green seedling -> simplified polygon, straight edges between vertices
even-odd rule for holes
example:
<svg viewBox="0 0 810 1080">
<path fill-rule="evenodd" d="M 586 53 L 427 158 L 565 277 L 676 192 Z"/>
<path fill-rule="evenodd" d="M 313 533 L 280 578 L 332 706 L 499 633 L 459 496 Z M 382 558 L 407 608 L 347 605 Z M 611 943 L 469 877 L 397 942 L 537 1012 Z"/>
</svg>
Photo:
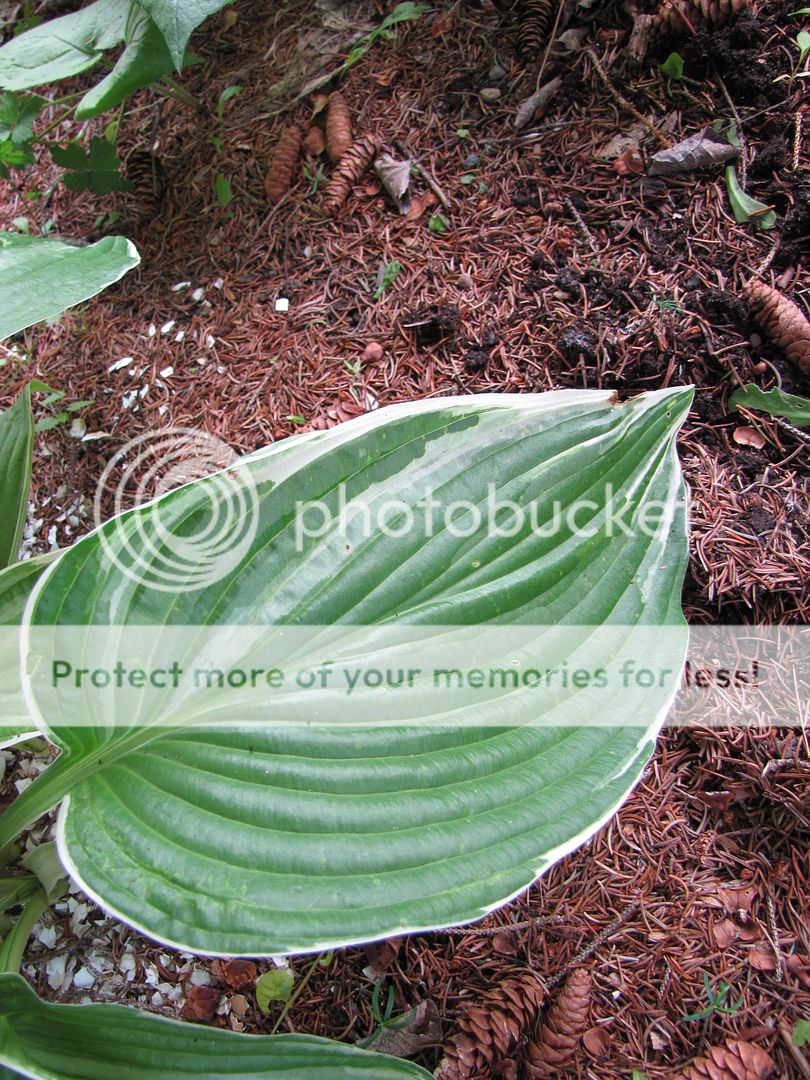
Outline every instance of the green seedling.
<svg viewBox="0 0 810 1080">
<path fill-rule="evenodd" d="M 437 213 L 430 218 L 428 222 L 428 227 L 431 232 L 438 234 L 446 232 L 449 227 L 449 223 L 443 214 Z"/>
<path fill-rule="evenodd" d="M 373 295 L 375 300 L 380 299 L 387 290 L 393 285 L 400 273 L 402 268 L 400 262 L 396 260 L 392 260 L 386 266 L 380 282 Z"/>
<path fill-rule="evenodd" d="M 725 176 L 730 205 L 736 221 L 740 224 L 746 224 L 753 223 L 758 228 L 765 230 L 773 228 L 776 222 L 776 216 L 773 208 L 748 195 L 742 188 L 739 182 L 735 166 L 728 166 L 725 171 Z"/>
<path fill-rule="evenodd" d="M 686 1022 L 701 1021 L 715 1014 L 732 1016 L 738 1012 L 744 1002 L 741 998 L 727 1006 L 726 1001 L 731 991 L 730 985 L 721 980 L 717 994 L 711 990 L 708 974 L 704 973 L 703 980 L 708 1003 L 707 1007 L 695 1013 L 684 1015 L 681 1019 Z"/>
<path fill-rule="evenodd" d="M 810 1042 L 810 1020 L 800 1018 L 795 1025 L 792 1033 L 791 1040 L 794 1046 L 801 1049 Z"/>
<path fill-rule="evenodd" d="M 810 71 L 806 70 L 802 70 L 809 54 L 810 56 L 810 34 L 806 31 L 801 31 L 796 34 L 795 43 L 799 51 L 798 57 L 790 73 L 786 73 L 777 77 L 773 82 L 788 81 L 792 84 L 795 79 L 803 79 L 810 78 Z M 810 9 L 804 9 L 790 14 L 806 14 L 810 13 Z"/>
<path fill-rule="evenodd" d="M 344 365 L 347 371 L 354 377 L 359 377 L 364 368 L 364 366 L 359 359 L 352 361 L 344 358 Z"/>
<path fill-rule="evenodd" d="M 286 1004 L 291 998 L 295 981 L 293 973 L 287 968 L 276 968 L 265 972 L 257 981 L 255 990 L 257 1004 L 260 1010 L 265 1013 L 269 1012 L 270 1002 L 279 1001 Z"/>
<path fill-rule="evenodd" d="M 233 192 L 229 181 L 224 175 L 217 173 L 215 179 L 215 189 L 218 202 L 223 207 L 227 207 L 233 199 Z"/>
<path fill-rule="evenodd" d="M 311 186 L 307 194 L 310 196 L 315 195 L 324 177 L 324 166 L 321 162 L 317 167 L 313 173 L 307 166 L 303 166 L 303 172 L 306 180 L 310 182 Z"/>
<path fill-rule="evenodd" d="M 660 70 L 667 78 L 678 81 L 683 78 L 684 70 L 684 61 L 682 56 L 676 52 L 671 52 L 664 62 L 660 66 Z"/>
<path fill-rule="evenodd" d="M 297 426 L 303 426 L 306 422 L 306 418 L 298 414 L 290 414 L 286 416 L 286 419 Z"/>
<path fill-rule="evenodd" d="M 430 10 L 430 5 L 426 3 L 415 3 L 410 0 L 406 0 L 397 5 L 391 13 L 385 17 L 377 27 L 362 37 L 349 53 L 342 69 L 347 70 L 363 57 L 378 40 L 390 41 L 394 39 L 392 27 L 403 22 L 417 20 L 425 13 Z"/>
<path fill-rule="evenodd" d="M 371 1035 L 356 1044 L 364 1049 L 371 1046 L 380 1036 L 384 1030 L 398 1031 L 405 1027 L 412 1020 L 415 1010 L 412 1009 L 398 1017 L 392 1017 L 395 1000 L 395 991 L 393 985 L 389 985 L 384 1009 L 380 1011 L 380 995 L 382 983 L 382 979 L 378 978 L 373 989 L 370 1010 L 373 1018 L 377 1025 Z"/>
</svg>

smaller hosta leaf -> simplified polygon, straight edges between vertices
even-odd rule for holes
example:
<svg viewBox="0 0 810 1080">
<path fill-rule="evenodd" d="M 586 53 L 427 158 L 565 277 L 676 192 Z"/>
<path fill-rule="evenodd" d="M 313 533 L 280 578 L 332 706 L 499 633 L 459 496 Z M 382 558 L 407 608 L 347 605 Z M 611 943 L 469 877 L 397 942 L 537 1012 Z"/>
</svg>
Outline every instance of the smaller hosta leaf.
<svg viewBox="0 0 810 1080">
<path fill-rule="evenodd" d="M 810 399 L 795 395 L 787 394 L 777 387 L 765 392 L 754 384 L 748 384 L 734 393 L 729 400 L 729 407 L 735 409 L 743 408 L 759 410 L 770 415 L 782 417 L 799 427 L 810 427 Z"/>
<path fill-rule="evenodd" d="M 730 202 L 735 219 L 740 224 L 754 223 L 759 229 L 770 229 L 775 225 L 776 221 L 775 213 L 770 207 L 746 194 L 739 183 L 736 170 L 732 165 L 726 169 L 726 181 Z"/>
<path fill-rule="evenodd" d="M 6 91 L 0 97 L 0 138 L 9 140 L 15 145 L 27 143 L 33 136 L 33 123 L 43 108 L 47 103 L 45 99 L 35 94 L 22 95 L 11 91 Z"/>
<path fill-rule="evenodd" d="M 66 186 L 72 190 L 90 190 L 98 194 L 105 194 L 121 190 L 131 190 L 131 184 L 120 172 L 121 162 L 113 145 L 104 138 L 93 137 L 90 141 L 89 147 L 87 151 L 77 142 L 73 141 L 65 147 L 51 146 L 51 155 L 54 163 L 68 170 L 63 177 Z"/>
<path fill-rule="evenodd" d="M 33 442 L 33 423 L 30 386 L 27 385 L 10 408 L 0 415 L 0 504 L 4 512 L 0 516 L 0 570 L 17 560 L 28 503 Z"/>
<path fill-rule="evenodd" d="M 140 262 L 140 257 L 134 245 L 123 237 L 106 237 L 92 245 L 78 247 L 50 238 L 0 232 L 0 340 L 38 321 L 55 317 L 67 308 L 86 300 L 116 281 Z"/>
<path fill-rule="evenodd" d="M 264 1012 L 268 1011 L 270 1003 L 274 1001 L 288 1002 L 291 997 L 294 985 L 294 974 L 287 968 L 280 968 L 267 971 L 259 978 L 256 984 L 256 998 L 259 1008 Z"/>
<path fill-rule="evenodd" d="M 317 1037 L 302 1035 L 254 1036 L 183 1023 L 121 1005 L 62 1005 L 42 1002 L 20 975 L 0 974 L 0 1076 L 4 1067 L 39 1080 L 93 1080 L 161 1080 L 178 1075 L 216 1080 L 312 1080 L 322 1077 L 332 1080 L 431 1080 L 430 1074 L 413 1063 Z"/>
</svg>

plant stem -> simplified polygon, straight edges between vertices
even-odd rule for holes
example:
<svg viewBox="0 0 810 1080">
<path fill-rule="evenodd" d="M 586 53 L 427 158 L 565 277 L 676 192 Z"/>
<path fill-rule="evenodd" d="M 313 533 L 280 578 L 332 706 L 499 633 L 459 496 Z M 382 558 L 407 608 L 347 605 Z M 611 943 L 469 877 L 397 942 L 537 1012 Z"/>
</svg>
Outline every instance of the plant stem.
<svg viewBox="0 0 810 1080">
<path fill-rule="evenodd" d="M 0 973 L 19 973 L 24 951 L 34 925 L 42 913 L 48 908 L 49 904 L 46 894 L 42 889 L 25 904 L 22 911 L 0 947 Z"/>
<path fill-rule="evenodd" d="M 317 955 L 300 982 L 284 1006 L 271 1031 L 271 1035 L 275 1034 L 286 1017 L 295 1002 L 306 986 L 310 978 L 321 959 L 326 954 L 322 952 Z"/>
</svg>

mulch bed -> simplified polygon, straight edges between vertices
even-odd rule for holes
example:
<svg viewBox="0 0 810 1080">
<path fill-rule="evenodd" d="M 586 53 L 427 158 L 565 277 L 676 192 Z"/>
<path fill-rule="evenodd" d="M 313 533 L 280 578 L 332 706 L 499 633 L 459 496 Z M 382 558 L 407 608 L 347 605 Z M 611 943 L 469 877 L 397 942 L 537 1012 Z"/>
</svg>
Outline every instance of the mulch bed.
<svg viewBox="0 0 810 1080">
<path fill-rule="evenodd" d="M 203 427 L 244 453 L 300 430 L 321 428 L 392 402 L 448 394 L 607 386 L 625 398 L 643 390 L 692 381 L 698 393 L 679 446 L 692 494 L 692 559 L 683 601 L 690 622 L 807 622 L 810 615 L 808 443 L 776 420 L 728 414 L 728 395 L 748 381 L 808 395 L 810 384 L 756 333 L 739 298 L 742 283 L 757 273 L 807 305 L 810 176 L 802 143 L 803 83 L 773 82 L 795 62 L 796 1 L 764 3 L 729 27 L 680 42 L 687 78 L 669 83 L 652 58 L 636 69 L 623 52 L 630 20 L 610 2 L 574 21 L 588 30 L 583 49 L 557 63 L 564 82 L 543 120 L 523 134 L 512 127 L 517 106 L 533 91 L 538 68 L 516 60 L 514 18 L 488 5 L 446 4 L 371 50 L 341 81 L 357 133 L 405 145 L 435 184 L 413 179 L 414 208 L 399 217 L 367 172 L 336 218 L 321 211 L 323 184 L 302 177 L 279 207 L 268 207 L 262 183 L 268 160 L 285 123 L 310 124 L 314 94 L 295 99 L 309 79 L 338 65 L 357 30 L 380 20 L 369 4 L 278 5 L 242 0 L 235 20 L 219 14 L 193 40 L 205 63 L 188 70 L 181 83 L 209 109 L 205 116 L 152 90 L 139 93 L 122 119 L 119 150 L 155 145 L 169 186 L 158 217 L 145 222 L 131 196 L 98 197 L 57 187 L 49 198 L 27 199 L 58 180 L 47 161 L 1 188 L 0 226 L 24 214 L 36 234 L 49 222 L 63 236 L 94 237 L 103 211 L 123 213 L 114 230 L 137 239 L 143 265 L 95 300 L 18 336 L 4 368 L 3 403 L 34 374 L 90 405 L 80 412 L 91 442 L 59 425 L 38 438 L 29 547 L 67 544 L 88 527 L 95 486 L 115 449 L 142 432 L 173 425 Z M 594 980 L 591 1036 L 572 1075 L 612 1080 L 635 1067 L 662 1078 L 703 1049 L 736 1034 L 768 1049 L 784 1077 L 800 1076 L 783 1031 L 810 1012 L 808 741 L 802 732 L 769 727 L 756 730 L 693 729 L 665 735 L 642 783 L 614 821 L 521 897 L 477 926 L 450 933 L 416 934 L 387 946 L 341 950 L 325 966 L 295 958 L 292 968 L 310 978 L 279 1028 L 360 1041 L 376 1030 L 370 1004 L 376 979 L 395 988 L 395 1015 L 424 999 L 435 1001 L 448 1033 L 461 1009 L 510 974 L 529 968 L 553 979 L 585 951 Z M 77 898 L 54 917 L 58 947 L 111 970 L 129 954 L 131 979 L 98 978 L 92 993 L 253 1032 L 270 1031 L 276 1022 L 218 965 L 177 957 L 109 920 Z M 636 124 L 620 95 L 675 141 L 734 111 L 743 122 L 749 193 L 777 210 L 774 230 L 736 225 L 719 170 L 654 182 L 605 153 L 606 144 Z M 47 949 L 35 939 L 25 968 L 44 997 L 81 1001 L 84 991 L 46 975 Z M 729 984 L 738 1010 L 694 1022 L 681 1019 L 706 1007 L 703 975 Z M 32 765 L 27 751 L 13 751 L 3 793 Z M 379 269 L 397 259 L 403 268 L 393 285 L 375 300 Z M 241 84 L 219 125 L 212 110 L 223 88 Z M 235 199 L 224 208 L 214 195 L 217 172 L 229 178 Z M 206 971 L 219 993 L 190 989 L 189 971 Z M 739 428 L 754 426 L 762 448 L 737 443 Z M 655 136 L 642 126 L 640 158 L 659 148 Z M 433 1068 L 441 1049 L 432 1045 L 416 1059 Z M 450 223 L 443 233 L 427 228 L 439 211 Z M 380 344 L 379 359 L 362 361 L 368 344 Z M 480 89 L 500 89 L 496 102 L 481 101 Z M 594 55 L 617 93 L 607 90 Z"/>
</svg>

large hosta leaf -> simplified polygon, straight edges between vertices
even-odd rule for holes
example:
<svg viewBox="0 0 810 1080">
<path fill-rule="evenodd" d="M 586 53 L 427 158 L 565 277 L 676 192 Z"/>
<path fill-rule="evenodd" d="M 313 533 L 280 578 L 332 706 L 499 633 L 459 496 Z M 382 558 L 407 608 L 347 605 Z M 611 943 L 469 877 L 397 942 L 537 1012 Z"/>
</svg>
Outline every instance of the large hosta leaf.
<svg viewBox="0 0 810 1080">
<path fill-rule="evenodd" d="M 205 1080 L 332 1080 L 429 1080 L 429 1073 L 412 1063 L 324 1039 L 303 1035 L 253 1036 L 182 1023 L 120 1005 L 64 1005 L 43 1003 L 19 975 L 0 975 L 0 1076 L 4 1063 L 12 1073 L 43 1080 L 159 1080 L 186 1077 Z"/>
<path fill-rule="evenodd" d="M 225 565 L 216 583 L 201 583 L 191 548 L 178 564 L 180 540 L 208 534 L 211 495 L 229 473 L 196 482 L 104 526 L 74 546 L 44 575 L 29 605 L 27 634 L 35 655 L 48 652 L 35 642 L 47 627 L 56 627 L 88 666 L 98 661 L 98 635 L 70 628 L 99 623 L 113 647 L 125 647 L 127 627 L 141 627 L 157 658 L 191 625 L 227 650 L 247 624 L 314 629 L 332 626 L 362 639 L 366 627 L 457 633 L 456 652 L 497 631 L 536 634 L 560 671 L 566 658 L 560 649 L 574 635 L 580 655 L 607 664 L 623 639 L 643 641 L 644 658 L 655 659 L 658 640 L 668 640 L 666 673 L 650 687 L 611 685 L 605 692 L 558 681 L 549 695 L 502 694 L 474 700 L 417 695 L 411 718 L 408 694 L 364 695 L 353 727 L 269 723 L 195 730 L 148 726 L 162 700 L 70 693 L 41 677 L 48 663 L 32 663 L 28 697 L 63 754 L 7 811 L 0 841 L 72 788 L 59 819 L 60 853 L 73 876 L 106 907 L 161 940 L 209 953 L 256 954 L 303 951 L 474 919 L 522 889 L 595 830 L 626 798 L 651 752 L 655 734 L 676 690 L 686 640 L 679 599 L 686 555 L 685 507 L 674 438 L 692 396 L 687 389 L 643 395 L 623 405 L 602 391 L 455 398 L 391 407 L 317 436 L 289 441 L 242 462 L 231 483 L 252 481 L 255 501 L 234 526 L 235 565 Z M 512 536 L 473 520 L 492 494 L 537 510 Z M 401 529 L 410 512 L 417 522 L 427 494 L 459 512 L 441 527 Z M 360 513 L 341 529 L 340 499 L 371 514 L 399 499 L 387 536 Z M 318 535 L 301 535 L 301 504 L 321 499 L 332 518 Z M 252 519 L 257 531 L 246 549 L 238 549 L 237 527 Z M 554 524 L 555 506 L 578 507 L 576 520 Z M 656 532 L 638 525 L 656 505 L 662 524 Z M 327 695 L 312 719 L 323 722 L 338 699 Z M 624 508 L 628 530 L 610 526 L 614 506 Z M 169 573 L 181 574 L 174 588 L 164 591 Z M 184 699 L 186 713 L 207 704 Z"/>
<path fill-rule="evenodd" d="M 2 512 L 0 519 L 0 571 L 18 559 L 28 504 L 34 435 L 30 385 L 26 385 L 13 404 L 0 415 L 0 505 Z"/>
</svg>

